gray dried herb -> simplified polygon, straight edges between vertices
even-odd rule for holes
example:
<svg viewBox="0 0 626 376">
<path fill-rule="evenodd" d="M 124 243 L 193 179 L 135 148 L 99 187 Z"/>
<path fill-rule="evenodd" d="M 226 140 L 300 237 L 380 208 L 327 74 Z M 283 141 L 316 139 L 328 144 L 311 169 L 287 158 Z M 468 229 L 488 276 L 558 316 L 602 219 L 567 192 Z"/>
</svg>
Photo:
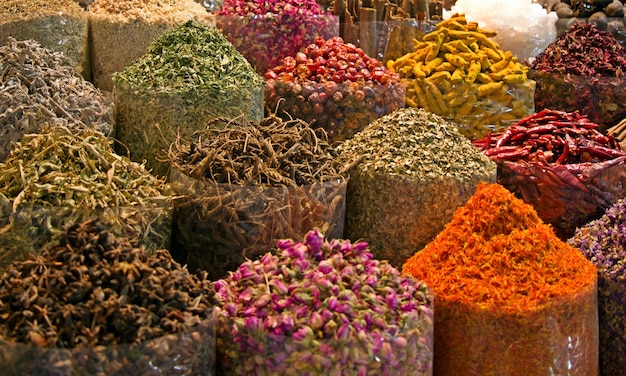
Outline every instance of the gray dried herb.
<svg viewBox="0 0 626 376">
<path fill-rule="evenodd" d="M 20 141 L 23 135 L 29 133 L 38 133 L 46 125 L 54 126 L 59 125 L 74 129 L 93 128 L 107 135 L 113 132 L 114 120 L 113 102 L 71 68 L 66 62 L 62 54 L 43 47 L 39 43 L 32 40 L 18 41 L 10 36 L 8 44 L 0 47 L 0 161 L 4 161 L 10 150 L 11 142 Z"/>
<path fill-rule="evenodd" d="M 421 248 L 437 234 L 450 219 L 454 211 L 472 195 L 478 181 L 495 182 L 496 164 L 483 154 L 450 123 L 439 116 L 421 109 L 405 108 L 379 118 L 353 137 L 337 146 L 337 163 L 350 174 L 347 190 L 345 236 L 350 239 L 365 239 L 377 257 L 388 260 L 397 267 L 401 266 L 405 259 Z"/>
</svg>

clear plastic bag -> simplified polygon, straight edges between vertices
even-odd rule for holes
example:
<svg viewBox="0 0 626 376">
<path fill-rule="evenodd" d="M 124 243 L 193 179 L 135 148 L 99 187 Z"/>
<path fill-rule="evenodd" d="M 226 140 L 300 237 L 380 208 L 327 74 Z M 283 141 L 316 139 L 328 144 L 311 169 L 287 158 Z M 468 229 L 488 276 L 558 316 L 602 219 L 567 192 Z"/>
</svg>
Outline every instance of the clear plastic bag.
<svg viewBox="0 0 626 376">
<path fill-rule="evenodd" d="M 215 320 L 213 315 L 188 331 L 152 339 L 142 343 L 69 349 L 49 348 L 32 346 L 0 339 L 0 367 L 4 376 L 36 375 L 46 376 L 100 375 L 157 376 L 186 375 L 191 376 L 200 375 L 209 376 L 214 374 L 215 360 Z"/>
<path fill-rule="evenodd" d="M 345 200 L 347 180 L 336 180 L 295 187 L 277 186 L 249 186 L 222 184 L 194 179 L 176 169 L 172 169 L 170 178 L 173 190 L 180 196 L 174 203 L 174 223 L 172 243 L 173 253 L 186 255 L 190 270 L 198 268 L 208 271 L 211 278 L 215 279 L 224 277 L 228 271 L 234 270 L 246 259 L 254 259 L 268 251 L 280 238 L 299 238 L 314 228 L 319 228 L 329 237 L 335 238 L 343 236 L 343 226 L 345 215 Z"/>
</svg>

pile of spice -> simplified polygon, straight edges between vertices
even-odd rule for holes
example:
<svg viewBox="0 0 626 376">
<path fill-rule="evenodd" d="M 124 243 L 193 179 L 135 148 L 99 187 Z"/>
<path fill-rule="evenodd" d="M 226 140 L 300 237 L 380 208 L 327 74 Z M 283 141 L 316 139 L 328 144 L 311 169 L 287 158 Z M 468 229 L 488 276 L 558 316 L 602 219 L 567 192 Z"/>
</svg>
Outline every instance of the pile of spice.
<svg viewBox="0 0 626 376">
<path fill-rule="evenodd" d="M 73 67 L 77 73 L 87 80 L 91 79 L 88 32 L 88 16 L 75 0 L 3 0 L 0 4 L 0 46 L 8 44 L 11 38 L 18 40 L 32 40 L 53 51 L 63 54 L 66 60 L 66 64 Z"/>
<path fill-rule="evenodd" d="M 215 26 L 214 17 L 200 4 L 193 0 L 97 0 L 88 6 L 90 37 L 90 43 L 91 65 L 94 84 L 102 90 L 113 91 L 112 75 L 122 70 L 134 61 L 144 55 L 150 44 L 163 33 L 187 21 L 192 20 L 208 26 Z"/>
<path fill-rule="evenodd" d="M 56 126 L 66 126 L 73 129 L 93 128 L 107 135 L 113 133 L 114 119 L 113 101 L 104 95 L 75 71 L 67 62 L 63 54 L 41 46 L 38 42 L 31 40 L 18 41 L 8 36 L 8 43 L 0 47 L 0 122 L 0 162 L 5 160 L 10 151 L 12 142 L 20 141 L 24 134 L 40 132 L 45 125 Z"/>
<path fill-rule="evenodd" d="M 216 326 L 218 373 L 237 375 L 246 374 L 299 375 L 431 375 L 433 364 L 433 309 L 431 292 L 425 284 L 402 274 L 388 262 L 375 260 L 364 241 L 352 244 L 347 240 L 324 240 L 323 234 L 318 231 L 310 231 L 301 243 L 290 239 L 278 240 L 275 252 L 266 254 L 256 261 L 247 261 L 225 279 L 216 281 L 214 285 L 219 304 Z"/>
<path fill-rule="evenodd" d="M 496 164 L 478 150 L 456 127 L 439 116 L 428 112 L 423 109 L 405 108 L 379 118 L 353 137 L 337 146 L 338 156 L 335 163 L 345 167 L 350 176 L 347 189 L 345 235 L 349 239 L 366 239 L 377 258 L 389 260 L 394 266 L 399 267 L 418 249 L 426 245 L 447 223 L 456 209 L 472 195 L 478 181 L 496 182 Z"/>
<path fill-rule="evenodd" d="M 598 268 L 598 285 L 600 375 L 619 375 L 623 373 L 623 363 L 626 350 L 626 332 L 623 324 L 626 317 L 626 276 L 625 269 L 626 251 L 625 247 L 626 241 L 626 201 L 621 199 L 608 209 L 602 217 L 587 224 L 576 230 L 574 236 L 568 240 L 569 244 L 581 250 L 586 257 Z"/>
<path fill-rule="evenodd" d="M 313 0 L 274 0 L 270 1 L 248 0 L 225 0 L 216 14 L 216 25 L 252 65 L 261 76 L 269 69 L 277 65 L 283 57 L 292 56 L 319 37 L 326 39 L 339 35 L 339 24 L 338 20 Z"/>
<path fill-rule="evenodd" d="M 620 147 L 614 137 L 605 135 L 599 131 L 599 126 L 577 111 L 570 113 L 558 110 L 545 109 L 537 113 L 527 116 L 511 126 L 506 131 L 489 134 L 483 139 L 473 141 L 474 145 L 498 164 L 497 182 L 502 185 L 533 206 L 543 221 L 552 225 L 560 238 L 564 240 L 572 236 L 577 227 L 601 216 L 605 210 L 626 194 L 626 187 L 620 182 L 626 180 L 626 153 Z"/>
<path fill-rule="evenodd" d="M 168 247 L 171 235 L 172 213 L 169 186 L 149 173 L 144 167 L 114 153 L 111 140 L 99 132 L 89 129 L 76 132 L 62 126 L 43 128 L 41 134 L 27 134 L 16 144 L 4 163 L 0 163 L 0 227 L 0 266 L 4 267 L 14 260 L 22 258 L 30 251 L 40 251 L 59 238 L 64 225 L 80 222 L 86 218 L 96 218 L 109 228 L 113 234 L 127 238 L 135 245 L 151 251 Z"/>
<path fill-rule="evenodd" d="M 596 279 L 596 269 L 580 251 L 557 238 L 549 225 L 543 223 L 532 207 L 519 199 L 499 184 L 481 183 L 467 203 L 456 211 L 452 219 L 433 241 L 417 252 L 403 265 L 402 272 L 423 281 L 434 290 L 435 302 L 435 332 L 434 375 L 534 375 L 547 374 L 598 375 L 598 321 Z"/>
<path fill-rule="evenodd" d="M 265 105 L 271 110 L 275 110 L 278 115 L 287 119 L 294 117 L 299 118 L 325 129 L 332 142 L 348 139 L 374 120 L 404 106 L 405 88 L 399 81 L 399 77 L 387 69 L 377 60 L 366 55 L 363 50 L 350 43 L 345 43 L 339 36 L 326 40 L 319 38 L 296 54 L 285 57 L 279 65 L 266 72 Z"/>
<path fill-rule="evenodd" d="M 217 302 L 212 283 L 205 274 L 192 274 L 174 261 L 165 249 L 150 255 L 140 248 L 134 248 L 125 239 L 117 238 L 98 222 L 89 220 L 68 226 L 59 241 L 36 257 L 13 263 L 0 278 L 0 348 L 2 352 L 0 363 L 5 375 L 25 375 L 115 374 L 137 375 L 160 374 L 197 375 L 206 372 L 214 363 L 214 307 Z"/>
<path fill-rule="evenodd" d="M 196 268 L 207 270 L 212 278 L 217 279 L 236 269 L 245 259 L 256 259 L 275 245 L 276 240 L 282 238 L 299 238 L 315 227 L 323 230 L 328 236 L 342 237 L 345 211 L 346 180 L 333 167 L 333 159 L 336 154 L 322 131 L 315 131 L 307 123 L 296 119 L 288 121 L 273 116 L 265 118 L 260 122 L 252 122 L 242 117 L 234 119 L 217 119 L 208 123 L 205 130 L 196 132 L 197 139 L 193 141 L 179 140 L 171 146 L 170 157 L 173 167 L 170 179 L 174 191 L 180 196 L 174 203 L 173 249 L 177 249 L 192 270 Z"/>
<path fill-rule="evenodd" d="M 113 76 L 118 127 L 117 137 L 129 150 L 131 159 L 138 162 L 146 161 L 146 165 L 156 176 L 166 176 L 169 171 L 166 152 L 177 137 L 192 139 L 194 131 L 202 129 L 208 120 L 219 117 L 236 117 L 243 114 L 252 119 L 260 120 L 263 116 L 263 78 L 257 74 L 248 62 L 216 28 L 189 21 L 165 32 L 153 42 L 143 56 Z"/>
<path fill-rule="evenodd" d="M 387 61 L 386 66 L 394 72 L 398 73 L 407 87 L 406 102 L 407 107 L 419 107 L 439 115 L 457 124 L 464 135 L 471 139 L 481 138 L 487 132 L 501 128 L 534 112 L 535 82 L 527 78 L 528 68 L 519 62 L 511 51 L 503 51 L 498 44 L 491 39 L 497 33 L 481 29 L 476 22 L 467 22 L 465 16 L 457 14 L 438 23 L 435 30 L 423 36 L 422 41 L 415 41 L 414 51 L 393 60 Z"/>
<path fill-rule="evenodd" d="M 601 126 L 602 131 L 616 124 L 626 116 L 626 81 L 623 76 L 626 66 L 626 50 L 611 33 L 600 30 L 591 24 L 583 22 L 575 22 L 567 31 L 559 35 L 530 65 L 529 77 L 537 82 L 535 97 L 535 103 L 538 108 L 553 108 L 571 112 L 579 111 Z"/>
</svg>

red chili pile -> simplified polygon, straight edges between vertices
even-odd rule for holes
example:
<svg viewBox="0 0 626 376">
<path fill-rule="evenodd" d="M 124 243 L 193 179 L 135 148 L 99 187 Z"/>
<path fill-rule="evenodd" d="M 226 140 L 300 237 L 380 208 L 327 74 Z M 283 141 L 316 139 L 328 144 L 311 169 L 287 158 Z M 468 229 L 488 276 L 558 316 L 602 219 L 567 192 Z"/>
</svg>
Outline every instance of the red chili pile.
<svg viewBox="0 0 626 376">
<path fill-rule="evenodd" d="M 487 134 L 485 138 L 473 141 L 473 144 L 481 149 L 485 155 L 496 161 L 523 161 L 548 165 L 565 165 L 573 169 L 580 168 L 575 164 L 587 162 L 600 162 L 626 156 L 613 136 L 602 134 L 598 129 L 598 125 L 588 119 L 588 117 L 577 112 L 570 113 L 557 110 L 545 109 L 537 113 L 528 116 L 522 119 L 502 132 Z"/>
<path fill-rule="evenodd" d="M 300 118 L 308 122 L 315 121 L 316 126 L 324 128 L 332 142 L 348 138 L 374 120 L 404 106 L 405 88 L 400 83 L 400 77 L 382 65 L 380 61 L 370 57 L 361 49 L 350 43 L 345 43 L 341 37 L 334 37 L 327 40 L 320 37 L 296 54 L 282 59 L 280 64 L 266 72 L 265 102 L 268 108 L 276 111 L 278 116 Z"/>
<path fill-rule="evenodd" d="M 577 228 L 600 216 L 620 198 L 626 196 L 626 186 L 621 182 L 626 180 L 626 155 L 613 136 L 601 133 L 598 125 L 576 111 L 570 113 L 557 110 L 545 109 L 522 119 L 503 132 L 487 134 L 483 139 L 472 141 L 475 146 L 497 163 L 497 182 L 534 207 L 543 221 L 552 225 L 560 239 L 569 239 Z"/>
</svg>

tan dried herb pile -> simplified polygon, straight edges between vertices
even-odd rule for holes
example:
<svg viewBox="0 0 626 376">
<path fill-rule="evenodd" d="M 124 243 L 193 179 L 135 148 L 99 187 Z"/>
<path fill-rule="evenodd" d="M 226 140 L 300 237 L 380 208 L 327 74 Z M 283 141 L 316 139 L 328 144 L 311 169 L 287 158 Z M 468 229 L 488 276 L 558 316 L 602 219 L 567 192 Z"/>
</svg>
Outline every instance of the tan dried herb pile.
<svg viewBox="0 0 626 376">
<path fill-rule="evenodd" d="M 421 248 L 436 235 L 450 219 L 455 209 L 469 199 L 479 181 L 495 182 L 496 164 L 482 154 L 459 131 L 457 127 L 439 116 L 418 108 L 403 108 L 374 121 L 351 139 L 336 146 L 338 157 L 336 161 L 339 165 L 350 166 L 346 208 L 345 236 L 350 239 L 365 239 L 377 257 L 388 260 L 398 268 L 417 249 Z"/>
<path fill-rule="evenodd" d="M 9 37 L 19 40 L 35 40 L 43 46 L 63 54 L 67 61 L 80 75 L 89 80 L 91 76 L 88 52 L 88 19 L 87 14 L 75 0 L 3 0 L 0 4 L 0 46 L 8 43 Z"/>
<path fill-rule="evenodd" d="M 156 368 L 160 374 L 201 374 L 213 360 L 213 307 L 216 301 L 214 288 L 206 273 L 190 274 L 187 269 L 174 261 L 165 249 L 150 255 L 140 248 L 134 248 L 124 238 L 116 238 L 106 227 L 93 219 L 70 225 L 63 233 L 61 239 L 39 255 L 12 264 L 0 278 L 0 347 L 3 351 L 0 361 L 4 374 L 97 374 L 140 375 L 153 374 Z M 7 340 L 32 345 L 23 348 Z M 20 373 L 12 373 L 17 368 Z M 59 349 L 71 349 L 64 352 Z"/>
<path fill-rule="evenodd" d="M 17 41 L 9 36 L 9 43 L 0 47 L 0 161 L 4 161 L 11 149 L 11 142 L 20 141 L 25 133 L 38 133 L 45 125 L 56 126 L 64 126 L 73 129 L 93 128 L 107 135 L 113 131 L 114 121 L 113 103 L 89 82 L 76 73 L 74 69 L 65 62 L 62 54 L 43 47 L 33 40 Z"/>
<path fill-rule="evenodd" d="M 210 16 L 202 5 L 192 0 L 95 0 L 89 7 L 89 12 L 96 17 L 106 17 L 121 22 L 129 22 L 139 20 L 146 23 L 162 23 L 166 21 L 171 25 L 182 23 L 191 19 L 201 20 L 202 19 L 210 19 Z"/>
<path fill-rule="evenodd" d="M 316 226 L 329 236 L 340 237 L 343 231 L 346 181 L 336 170 L 332 163 L 335 153 L 322 129 L 317 132 L 302 120 L 285 121 L 275 116 L 270 116 L 257 123 L 242 117 L 232 119 L 220 118 L 210 121 L 205 129 L 197 132 L 197 139 L 191 142 L 179 139 L 170 150 L 173 171 L 171 181 L 174 191 L 183 197 L 175 200 L 175 224 L 173 232 L 173 246 L 179 245 L 186 256 L 190 268 L 199 267 L 210 271 L 211 277 L 220 278 L 235 268 L 246 258 L 252 259 L 269 250 L 277 239 L 301 237 Z"/>
<path fill-rule="evenodd" d="M 168 245 L 171 231 L 171 198 L 168 185 L 164 181 L 153 176 L 143 166 L 118 155 L 113 152 L 111 140 L 100 132 L 90 129 L 75 131 L 63 126 L 45 127 L 40 134 L 27 134 L 13 149 L 4 163 L 0 163 L 0 208 L 2 215 L 0 234 L 0 247 L 3 251 L 0 260 L 0 265 L 6 265 L 17 257 L 21 257 L 29 250 L 23 246 L 34 243 L 35 250 L 41 250 L 60 236 L 61 229 L 65 224 L 78 222 L 85 218 L 96 217 L 111 229 L 115 235 L 128 237 L 135 245 L 142 245 L 151 250 L 162 248 Z"/>
</svg>

